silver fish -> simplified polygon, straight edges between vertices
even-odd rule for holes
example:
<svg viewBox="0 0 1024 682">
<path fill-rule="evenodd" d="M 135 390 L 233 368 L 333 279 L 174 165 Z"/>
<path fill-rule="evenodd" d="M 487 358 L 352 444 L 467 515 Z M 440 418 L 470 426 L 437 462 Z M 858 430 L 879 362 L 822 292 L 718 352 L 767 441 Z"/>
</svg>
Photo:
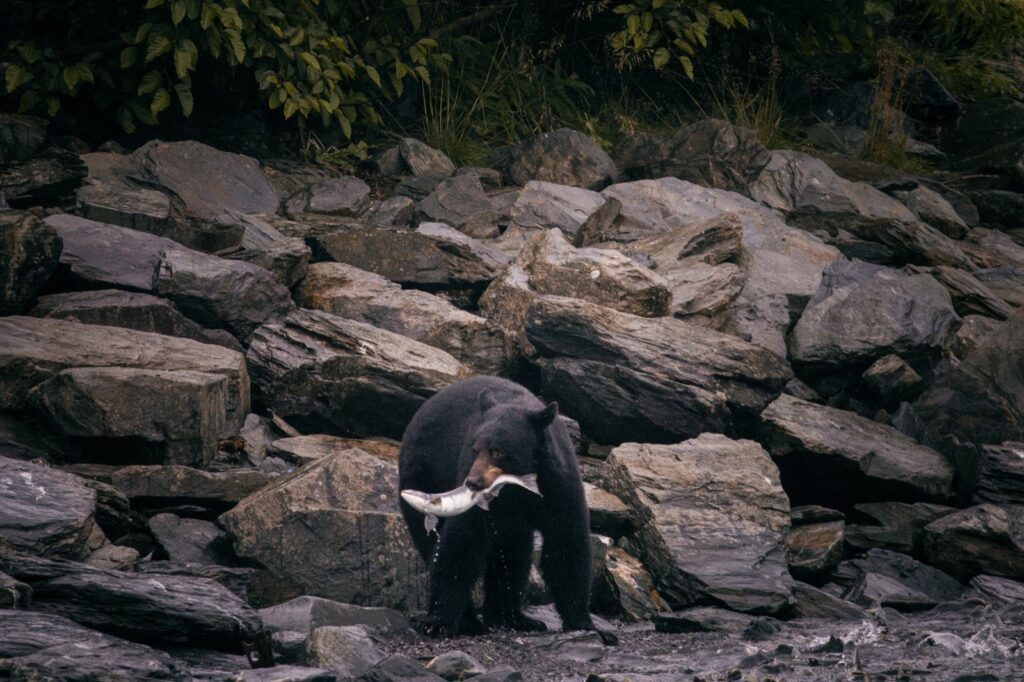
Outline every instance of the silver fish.
<svg viewBox="0 0 1024 682">
<path fill-rule="evenodd" d="M 439 517 L 449 517 L 461 514 L 476 506 L 487 510 L 491 501 L 498 496 L 501 489 L 508 484 L 520 486 L 541 497 L 535 474 L 516 476 L 509 474 L 501 474 L 487 489 L 474 491 L 464 485 L 444 493 L 425 493 L 409 489 L 400 491 L 401 497 L 414 509 L 425 515 L 425 526 L 428 533 L 435 531 Z"/>
</svg>

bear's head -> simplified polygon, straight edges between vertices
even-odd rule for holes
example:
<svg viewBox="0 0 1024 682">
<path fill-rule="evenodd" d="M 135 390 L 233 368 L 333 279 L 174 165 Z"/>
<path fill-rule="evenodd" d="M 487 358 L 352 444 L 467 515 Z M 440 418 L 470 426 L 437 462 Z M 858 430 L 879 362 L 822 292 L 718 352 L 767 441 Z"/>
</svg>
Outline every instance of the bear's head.
<svg viewBox="0 0 1024 682">
<path fill-rule="evenodd" d="M 483 390 L 479 397 L 484 419 L 473 435 L 474 462 L 464 483 L 473 490 L 487 489 L 502 473 L 519 476 L 538 472 L 538 458 L 542 456 L 545 440 L 544 431 L 558 415 L 558 405 L 553 402 L 541 408 L 530 408 L 517 403 L 499 402 L 491 391 Z"/>
</svg>

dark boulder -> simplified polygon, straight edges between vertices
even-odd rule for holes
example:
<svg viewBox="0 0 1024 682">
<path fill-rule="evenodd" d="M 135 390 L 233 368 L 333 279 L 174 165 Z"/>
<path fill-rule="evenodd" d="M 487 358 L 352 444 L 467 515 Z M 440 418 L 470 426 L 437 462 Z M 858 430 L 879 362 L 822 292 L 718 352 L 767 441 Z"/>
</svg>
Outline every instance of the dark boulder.
<svg viewBox="0 0 1024 682">
<path fill-rule="evenodd" d="M 21 314 L 30 307 L 37 293 L 47 282 L 56 270 L 62 248 L 62 243 L 55 230 L 32 214 L 9 210 L 0 210 L 0 315 Z"/>
<path fill-rule="evenodd" d="M 614 163 L 605 151 L 584 134 L 568 128 L 563 128 L 550 132 L 544 133 L 522 143 L 512 151 L 513 159 L 507 174 L 514 184 L 523 185 L 532 180 L 538 180 L 595 190 L 599 190 L 613 181 L 618 172 Z"/>
</svg>

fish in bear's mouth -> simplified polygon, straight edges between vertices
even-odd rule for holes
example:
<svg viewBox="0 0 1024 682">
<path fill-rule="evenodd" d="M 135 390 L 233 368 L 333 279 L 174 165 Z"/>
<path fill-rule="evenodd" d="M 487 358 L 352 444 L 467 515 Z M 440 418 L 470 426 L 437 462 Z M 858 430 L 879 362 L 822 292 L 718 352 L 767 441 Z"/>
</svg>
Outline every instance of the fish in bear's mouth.
<svg viewBox="0 0 1024 682">
<path fill-rule="evenodd" d="M 435 531 L 439 517 L 449 517 L 461 514 L 476 506 L 487 510 L 491 501 L 496 497 L 504 486 L 510 484 L 524 488 L 541 497 L 535 474 L 517 476 L 509 474 L 501 474 L 487 488 L 475 491 L 464 485 L 444 493 L 427 493 L 408 489 L 400 491 L 401 498 L 415 510 L 425 515 L 425 528 L 428 533 Z"/>
</svg>

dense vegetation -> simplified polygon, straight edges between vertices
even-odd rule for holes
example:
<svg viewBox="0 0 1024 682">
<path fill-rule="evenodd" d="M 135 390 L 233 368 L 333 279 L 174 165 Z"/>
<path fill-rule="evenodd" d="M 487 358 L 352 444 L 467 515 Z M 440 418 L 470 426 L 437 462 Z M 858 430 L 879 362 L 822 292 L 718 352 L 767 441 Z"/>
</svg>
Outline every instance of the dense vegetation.
<svg viewBox="0 0 1024 682">
<path fill-rule="evenodd" d="M 961 97 L 1016 93 L 1017 82 L 999 70 L 998 61 L 1024 45 L 1024 0 L 784 0 L 768 3 L 739 0 L 634 0 L 620 5 L 608 0 L 553 0 L 549 2 L 437 0 L 138 0 L 118 3 L 0 0 L 0 73 L 0 109 L 39 114 L 71 123 L 80 119 L 115 122 L 125 133 L 206 111 L 269 108 L 278 124 L 296 127 L 303 140 L 323 140 L 357 156 L 381 130 L 401 128 L 422 136 L 464 161 L 474 161 L 484 149 L 560 123 L 585 129 L 600 141 L 640 125 L 675 124 L 687 109 L 727 116 L 771 136 L 780 132 L 779 81 L 803 78 L 823 65 L 844 64 L 868 80 L 886 72 L 926 65 Z"/>
</svg>

